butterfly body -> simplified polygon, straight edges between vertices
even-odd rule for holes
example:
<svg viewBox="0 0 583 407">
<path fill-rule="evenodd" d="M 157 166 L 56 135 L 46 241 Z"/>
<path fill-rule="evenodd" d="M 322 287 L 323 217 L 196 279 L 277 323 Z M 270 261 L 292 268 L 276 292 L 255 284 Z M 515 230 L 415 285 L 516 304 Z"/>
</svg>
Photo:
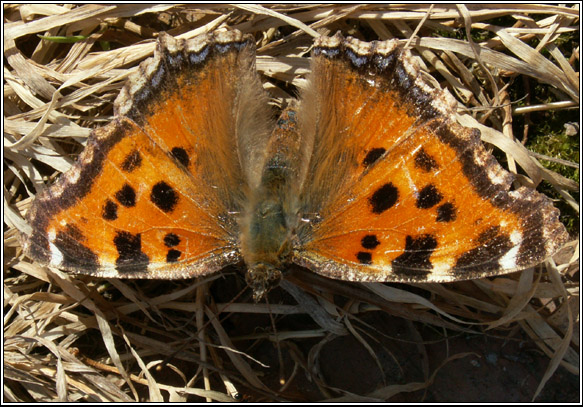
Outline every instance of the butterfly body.
<svg viewBox="0 0 583 407">
<path fill-rule="evenodd" d="M 248 284 L 252 289 L 256 300 L 260 299 L 271 287 L 277 285 L 290 260 L 298 217 L 299 203 L 299 192 L 295 188 L 298 175 L 297 156 L 300 152 L 301 140 L 297 130 L 296 111 L 290 107 L 281 113 L 266 150 L 266 159 L 259 185 L 251 194 L 249 201 L 249 208 L 241 222 L 241 241 L 242 255 L 247 267 L 246 278 Z"/>
<path fill-rule="evenodd" d="M 33 232 L 24 237 L 24 249 L 30 258 L 62 269 L 101 277 L 173 279 L 195 277 L 217 272 L 227 265 L 244 261 L 248 269 L 246 279 L 257 300 L 282 278 L 282 273 L 292 262 L 327 277 L 357 281 L 445 282 L 502 274 L 537 264 L 558 250 L 568 237 L 556 210 L 545 196 L 524 187 L 510 191 L 513 179 L 481 145 L 478 131 L 460 126 L 454 119 L 455 100 L 445 92 L 432 89 L 421 79 L 419 68 L 408 51 L 402 50 L 396 40 L 367 43 L 338 35 L 316 39 L 309 78 L 298 99 L 275 122 L 256 69 L 253 37 L 234 31 L 219 31 L 183 42 L 161 33 L 154 57 L 141 64 L 115 102 L 115 120 L 94 132 L 77 163 L 52 186 L 39 194 L 27 217 Z"/>
</svg>

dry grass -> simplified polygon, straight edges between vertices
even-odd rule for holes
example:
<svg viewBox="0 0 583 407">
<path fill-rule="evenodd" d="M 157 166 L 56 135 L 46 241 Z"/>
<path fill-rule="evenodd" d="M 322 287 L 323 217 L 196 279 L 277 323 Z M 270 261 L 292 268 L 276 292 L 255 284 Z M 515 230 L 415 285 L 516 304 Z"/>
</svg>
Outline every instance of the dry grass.
<svg viewBox="0 0 583 407">
<path fill-rule="evenodd" d="M 327 280 L 300 270 L 293 271 L 282 289 L 274 290 L 268 304 L 253 304 L 246 295 L 235 297 L 245 286 L 240 275 L 232 270 L 202 280 L 161 282 L 145 281 L 98 280 L 66 274 L 32 263 L 22 255 L 18 234 L 28 228 L 23 218 L 36 191 L 70 166 L 93 128 L 110 120 L 112 103 L 128 75 L 154 50 L 156 32 L 163 30 L 187 39 L 224 25 L 254 34 L 258 45 L 258 68 L 275 100 L 292 97 L 286 84 L 301 86 L 309 65 L 303 56 L 315 35 L 341 32 L 367 40 L 397 38 L 409 43 L 425 68 L 460 101 L 460 122 L 481 129 L 484 141 L 496 147 L 511 172 L 523 171 L 518 181 L 535 187 L 544 179 L 578 216 L 578 182 L 543 167 L 520 141 L 526 134 L 514 135 L 516 117 L 542 110 L 578 109 L 579 94 L 579 45 L 567 56 L 557 44 L 562 35 L 579 34 L 579 6 L 511 5 L 426 6 L 306 5 L 247 6 L 93 5 L 4 4 L 4 215 L 4 395 L 5 401 L 155 401 L 232 400 L 240 395 L 251 400 L 381 400 L 427 388 L 434 380 L 438 365 L 419 362 L 420 379 L 405 374 L 400 382 L 387 377 L 358 395 L 327 382 L 321 355 L 335 338 L 349 335 L 383 373 L 385 361 L 379 357 L 380 329 L 366 321 L 371 314 L 404 319 L 408 328 L 402 332 L 421 354 L 427 350 L 418 328 L 430 326 L 447 336 L 462 333 L 501 334 L 512 340 L 519 331 L 528 336 L 550 360 L 545 370 L 536 373 L 540 385 L 529 397 L 535 398 L 559 366 L 579 375 L 579 329 L 578 236 L 557 256 L 543 267 L 496 278 L 453 284 L 400 285 L 352 284 Z M 529 108 L 514 105 L 507 85 L 521 80 L 547 87 L 555 99 Z M 78 42 L 64 43 L 61 39 L 82 36 Z M 270 318 L 278 325 L 277 341 Z M 454 354 L 443 363 L 466 355 Z"/>
</svg>

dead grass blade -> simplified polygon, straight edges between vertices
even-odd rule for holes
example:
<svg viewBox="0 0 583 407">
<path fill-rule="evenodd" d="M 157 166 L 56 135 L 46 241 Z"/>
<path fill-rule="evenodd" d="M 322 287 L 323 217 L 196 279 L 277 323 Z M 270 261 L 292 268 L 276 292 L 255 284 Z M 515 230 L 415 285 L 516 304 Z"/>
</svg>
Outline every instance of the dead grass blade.
<svg viewBox="0 0 583 407">
<path fill-rule="evenodd" d="M 398 303 L 416 304 L 430 309 L 441 315 L 461 324 L 465 322 L 443 311 L 434 305 L 434 304 L 422 297 L 405 290 L 401 290 L 378 283 L 361 283 L 367 288 L 379 296 L 387 301 Z"/>
<path fill-rule="evenodd" d="M 259 5 L 243 4 L 237 4 L 236 7 L 248 11 L 252 13 L 261 15 L 261 14 L 280 19 L 284 22 L 301 30 L 305 32 L 313 37 L 318 37 L 319 35 L 317 32 L 300 21 L 264 7 Z"/>
</svg>

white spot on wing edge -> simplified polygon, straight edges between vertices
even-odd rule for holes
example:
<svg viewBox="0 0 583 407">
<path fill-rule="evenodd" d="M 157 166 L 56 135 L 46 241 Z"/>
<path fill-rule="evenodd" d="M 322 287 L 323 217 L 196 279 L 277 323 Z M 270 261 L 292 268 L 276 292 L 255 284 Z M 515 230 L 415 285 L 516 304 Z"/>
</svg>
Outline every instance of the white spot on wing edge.
<svg viewBox="0 0 583 407">
<path fill-rule="evenodd" d="M 516 259 L 522 243 L 522 234 L 518 231 L 513 231 L 510 236 L 510 240 L 514 246 L 503 256 L 499 260 L 499 265 L 504 269 L 513 269 L 517 268 Z"/>
<path fill-rule="evenodd" d="M 453 267 L 451 263 L 453 263 L 454 262 L 450 260 L 449 262 L 444 260 L 445 261 L 437 262 L 432 262 L 432 269 L 430 275 L 433 276 L 448 278 L 451 274 L 451 271 Z"/>
<path fill-rule="evenodd" d="M 81 173 L 81 172 L 78 167 L 73 167 L 71 170 L 66 173 L 67 175 L 67 179 L 70 184 L 76 184 L 79 180 Z"/>
<path fill-rule="evenodd" d="M 57 268 L 61 266 L 64 260 L 62 252 L 52 243 L 49 243 L 49 247 L 51 254 L 50 265 L 53 267 L 57 267 Z"/>
<path fill-rule="evenodd" d="M 49 264 L 54 267 L 60 267 L 63 262 L 64 258 L 62 253 L 53 243 L 56 238 L 56 234 L 54 230 L 48 232 L 49 247 L 51 255 Z"/>
</svg>

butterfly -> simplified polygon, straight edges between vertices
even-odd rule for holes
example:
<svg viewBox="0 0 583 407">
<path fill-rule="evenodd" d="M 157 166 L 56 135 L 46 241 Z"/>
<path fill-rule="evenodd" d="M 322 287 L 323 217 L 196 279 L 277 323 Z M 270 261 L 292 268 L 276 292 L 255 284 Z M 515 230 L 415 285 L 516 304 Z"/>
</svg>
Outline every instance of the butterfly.
<svg viewBox="0 0 583 407">
<path fill-rule="evenodd" d="M 279 282 L 289 264 L 297 264 L 323 276 L 350 281 L 443 282 L 471 279 L 511 272 L 535 265 L 557 251 L 569 237 L 549 199 L 526 187 L 510 190 L 513 176 L 504 170 L 481 143 L 479 130 L 463 127 L 455 122 L 455 100 L 445 91 L 433 89 L 423 80 L 414 57 L 395 40 L 365 42 L 339 34 L 315 39 L 311 59 L 311 72 L 297 98 L 276 119 L 255 67 L 254 38 L 235 30 L 220 30 L 188 40 L 179 40 L 161 32 L 154 56 L 141 64 L 115 100 L 113 121 L 93 132 L 77 162 L 55 184 L 40 193 L 26 216 L 33 231 L 23 239 L 26 254 L 33 260 L 69 271 L 101 277 L 170 279 L 197 277 L 214 273 L 231 264 L 245 263 L 247 282 L 257 301 Z"/>
</svg>

